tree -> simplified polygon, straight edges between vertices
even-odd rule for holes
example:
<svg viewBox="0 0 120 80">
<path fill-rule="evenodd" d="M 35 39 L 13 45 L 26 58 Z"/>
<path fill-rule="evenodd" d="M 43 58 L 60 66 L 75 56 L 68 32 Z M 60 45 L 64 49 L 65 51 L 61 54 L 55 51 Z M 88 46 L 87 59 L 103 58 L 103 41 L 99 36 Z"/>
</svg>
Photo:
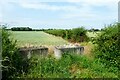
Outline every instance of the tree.
<svg viewBox="0 0 120 80">
<path fill-rule="evenodd" d="M 87 35 L 86 36 L 87 29 L 86 31 L 84 27 L 79 27 L 81 28 L 76 28 L 72 29 L 72 39 L 76 42 L 81 42 L 86 41 Z"/>
</svg>

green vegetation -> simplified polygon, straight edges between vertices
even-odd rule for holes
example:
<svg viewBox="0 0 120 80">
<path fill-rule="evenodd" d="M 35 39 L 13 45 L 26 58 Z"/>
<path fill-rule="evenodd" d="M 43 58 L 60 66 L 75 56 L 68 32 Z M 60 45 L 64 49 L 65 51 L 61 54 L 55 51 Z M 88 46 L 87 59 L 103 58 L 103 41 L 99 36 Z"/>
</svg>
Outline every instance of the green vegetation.
<svg viewBox="0 0 120 80">
<path fill-rule="evenodd" d="M 22 77 L 27 78 L 118 78 L 117 71 L 118 70 L 113 67 L 109 68 L 104 67 L 106 66 L 104 65 L 100 62 L 100 61 L 96 59 L 97 60 L 91 60 L 84 56 L 80 56 L 70 53 L 72 54 L 68 53 L 70 54 L 65 53 L 62 57 L 62 58 L 58 60 L 53 57 L 47 57 L 45 58 L 41 57 L 41 58 L 36 56 L 31 59 L 31 66 L 32 66 L 27 75 L 22 75 Z M 117 72 L 112 72 L 111 69 L 112 68 L 115 71 Z"/>
<path fill-rule="evenodd" d="M 115 23 L 114 25 L 111 25 L 105 28 L 104 29 L 104 30 L 95 41 L 96 47 L 94 51 L 94 53 L 96 57 L 97 58 L 98 58 L 105 64 L 109 67 L 110 66 L 114 66 L 118 68 L 120 71 L 120 51 L 118 43 L 118 37 L 119 39 L 118 35 L 119 37 L 118 32 L 118 27 Z"/>
<path fill-rule="evenodd" d="M 69 43 L 63 39 L 59 37 L 56 37 L 52 35 L 47 34 L 41 31 L 11 31 L 12 35 L 12 37 L 18 41 L 17 44 L 18 46 L 22 46 L 37 45 L 37 46 L 44 45 L 61 45 Z"/>
<path fill-rule="evenodd" d="M 2 30 L 2 56 L 3 57 L 2 64 L 3 76 L 4 78 L 8 76 L 9 78 L 13 77 L 13 78 L 17 77 L 26 78 L 71 78 L 120 78 L 120 51 L 118 43 L 119 42 L 119 38 L 118 25 L 114 24 L 102 29 L 102 31 L 97 33 L 93 36 L 93 34 L 89 34 L 84 28 L 77 28 L 70 30 L 49 30 L 47 31 L 49 32 L 45 33 L 41 31 L 36 32 L 36 31 L 21 31 L 16 32 L 12 31 L 12 36 L 10 36 L 8 32 L 4 30 Z M 63 38 L 68 40 L 72 40 L 76 42 L 81 42 L 86 41 L 88 34 L 90 39 L 93 37 L 93 45 L 94 47 L 92 53 L 91 52 L 89 53 L 93 55 L 92 56 L 91 58 L 85 55 L 78 56 L 76 53 L 76 55 L 73 53 L 65 53 L 63 54 L 61 59 L 55 59 L 54 56 L 50 55 L 49 55 L 46 57 L 44 57 L 32 56 L 32 58 L 28 60 L 29 59 L 23 59 L 19 53 L 18 54 L 18 50 L 17 46 L 25 46 L 26 44 L 31 45 L 60 45 L 68 43 L 68 42 L 62 39 Z M 15 41 L 12 38 L 19 40 L 16 47 L 16 41 Z M 85 42 L 83 45 L 87 44 L 89 42 Z M 48 33 L 53 34 L 53 35 L 46 34 Z M 83 41 L 81 37 L 81 35 L 83 37 Z M 56 36 L 61 36 L 59 37 L 54 37 Z"/>
<path fill-rule="evenodd" d="M 101 32 L 102 31 L 94 32 L 89 32 L 89 31 L 86 33 L 89 38 L 94 38 L 98 36 Z"/>
<path fill-rule="evenodd" d="M 87 31 L 87 29 L 86 31 L 84 27 L 79 27 L 81 28 L 76 28 L 72 29 L 72 34 L 71 39 L 72 37 L 73 41 L 80 42 L 88 41 L 88 36 L 86 35 Z"/>
<path fill-rule="evenodd" d="M 50 34 L 64 38 L 65 38 L 66 34 L 66 31 L 62 29 L 55 29 L 53 30 L 45 30 L 45 32 Z"/>
<path fill-rule="evenodd" d="M 10 29 L 13 31 L 32 31 L 32 28 L 26 27 L 14 27 Z"/>
<path fill-rule="evenodd" d="M 78 28 L 74 28 L 71 30 L 72 29 L 67 30 L 59 29 L 49 30 L 45 30 L 44 32 L 57 36 L 59 36 L 71 42 L 82 42 L 90 40 L 89 39 L 87 35 L 86 36 L 87 31 L 84 27 L 80 27 Z"/>
<path fill-rule="evenodd" d="M 2 30 L 2 67 L 1 65 L 2 69 L 2 78 L 6 80 L 6 78 L 14 78 L 14 77 L 26 72 L 27 72 L 28 65 L 26 64 L 30 63 L 26 60 L 28 59 L 23 59 L 19 52 L 18 53 L 18 49 L 16 45 L 16 41 L 15 41 L 12 39 L 10 37 L 11 34 L 3 28 L 4 29 L 0 30 L 1 32 Z"/>
<path fill-rule="evenodd" d="M 96 57 L 93 59 L 86 58 L 85 56 L 72 55 L 67 53 L 66 52 L 60 60 L 57 60 L 52 57 L 45 58 L 41 59 L 36 58 L 37 63 L 35 63 L 37 64 L 32 66 L 34 67 L 30 70 L 29 74 L 22 76 L 25 77 L 32 77 L 36 78 L 41 77 L 46 78 L 58 78 L 62 77 L 67 78 L 119 78 L 120 68 L 120 50 L 118 48 L 119 45 L 117 44 L 118 42 L 118 31 L 117 33 L 118 26 L 116 25 L 112 25 L 105 28 L 104 28 L 103 32 L 102 32 L 96 36 L 94 40 L 95 48 L 93 52 L 94 54 L 92 55 Z M 36 59 L 31 60 L 34 62 L 35 60 Z M 76 32 L 79 31 L 77 28 Z M 37 70 L 40 70 L 38 73 Z"/>
</svg>

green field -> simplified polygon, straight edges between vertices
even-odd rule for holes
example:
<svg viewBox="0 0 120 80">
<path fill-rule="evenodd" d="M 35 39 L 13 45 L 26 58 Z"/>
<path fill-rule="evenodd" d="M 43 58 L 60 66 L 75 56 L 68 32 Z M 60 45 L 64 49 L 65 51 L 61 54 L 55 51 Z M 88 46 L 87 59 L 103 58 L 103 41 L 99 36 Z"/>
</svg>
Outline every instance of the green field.
<svg viewBox="0 0 120 80">
<path fill-rule="evenodd" d="M 52 45 L 52 46 L 56 45 L 54 46 L 61 45 L 68 44 L 68 42 L 60 37 L 57 37 L 46 33 L 42 31 L 11 31 L 12 35 L 12 36 L 16 41 L 17 39 L 17 45 L 20 46 L 34 46 L 32 45 L 36 46 L 47 45 L 48 46 Z M 97 33 L 89 32 L 87 32 L 87 35 L 90 37 L 96 37 L 97 35 Z"/>
<path fill-rule="evenodd" d="M 87 32 L 87 36 L 91 38 L 92 37 L 98 37 L 96 36 L 102 32 L 99 31 L 97 32 Z"/>
<path fill-rule="evenodd" d="M 30 46 L 34 45 L 35 46 L 46 45 L 50 46 L 51 45 L 61 45 L 69 43 L 60 37 L 56 37 L 52 35 L 50 35 L 41 31 L 11 31 L 12 35 L 13 38 L 17 40 L 18 47 L 19 46 Z"/>
</svg>

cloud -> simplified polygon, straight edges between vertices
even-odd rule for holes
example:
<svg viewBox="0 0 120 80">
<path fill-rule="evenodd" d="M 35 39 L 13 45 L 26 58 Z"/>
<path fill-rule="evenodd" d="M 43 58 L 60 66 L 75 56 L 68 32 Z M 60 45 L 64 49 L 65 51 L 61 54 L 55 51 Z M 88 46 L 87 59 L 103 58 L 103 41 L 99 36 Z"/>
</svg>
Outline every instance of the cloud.
<svg viewBox="0 0 120 80">
<path fill-rule="evenodd" d="M 41 0 L 5 0 L 1 2 L 5 4 L 7 3 L 11 4 L 9 3 L 15 3 L 19 5 L 24 8 L 31 9 L 35 9 L 39 10 L 37 9 L 52 10 L 67 10 L 72 11 L 77 10 L 79 9 L 75 6 L 71 5 L 67 6 L 69 5 L 60 6 L 56 5 L 51 5 L 47 3 L 54 2 L 62 2 L 73 3 L 79 5 L 83 7 L 87 7 L 85 6 L 89 7 L 96 6 L 105 6 L 111 9 L 114 9 L 116 6 L 119 0 L 54 0 L 48 1 L 50 0 L 43 0 L 45 1 Z"/>
<path fill-rule="evenodd" d="M 74 3 L 72 2 L 77 3 L 82 3 L 90 5 L 99 5 L 97 6 L 102 5 L 108 5 L 112 4 L 117 3 L 120 1 L 118 0 L 67 0 L 67 2 L 70 2 Z"/>
<path fill-rule="evenodd" d="M 34 9 L 41 10 L 39 9 L 46 10 L 67 10 L 72 11 L 70 10 L 74 11 L 72 10 L 77 10 L 76 6 L 72 6 L 71 4 L 71 6 L 69 5 L 59 6 L 55 5 L 51 5 L 48 3 L 55 2 L 53 3 L 58 2 L 62 2 L 60 1 L 59 1 L 55 0 L 57 1 L 53 0 L 49 1 L 50 0 L 43 0 L 45 1 L 41 0 L 5 0 L 0 3 L 1 4 L 4 6 L 11 5 L 9 4 L 13 5 L 16 4 L 26 9 L 26 8 L 29 9 Z"/>
<path fill-rule="evenodd" d="M 93 18 L 92 19 L 94 18 L 95 20 L 96 18 L 104 21 L 104 19 L 108 17 L 108 19 L 113 19 L 114 21 L 116 17 L 117 19 L 117 14 L 118 10 L 117 9 L 117 5 L 119 0 L 68 0 L 66 1 L 70 3 L 74 3 L 78 6 L 82 6 L 75 12 L 73 12 L 62 15 L 62 18 L 65 19 L 70 19 L 77 18 L 75 19 L 80 18 L 82 20 Z M 100 7 L 101 10 L 100 11 L 98 7 Z M 105 12 L 104 10 L 105 8 L 106 10 Z M 102 9 L 103 8 L 103 11 Z"/>
<path fill-rule="evenodd" d="M 67 2 L 74 3 L 78 4 L 79 5 L 91 7 L 102 6 L 106 7 L 112 10 L 114 10 L 114 8 L 118 8 L 117 7 L 119 0 L 67 0 Z"/>
<path fill-rule="evenodd" d="M 42 10 L 46 10 L 46 12 L 48 11 L 47 15 L 48 14 L 49 15 L 49 11 L 56 11 L 55 15 L 52 17 L 56 17 L 54 21 L 53 19 L 47 21 L 47 19 L 39 18 L 39 20 L 36 20 L 33 18 L 35 14 L 32 14 L 31 12 L 31 19 L 28 18 L 27 20 L 22 18 L 20 19 L 16 19 L 14 15 L 13 18 L 13 22 L 11 18 L 10 20 L 9 17 L 5 19 L 6 22 L 8 18 L 9 20 L 7 21 L 17 24 L 22 24 L 27 25 L 32 24 L 32 25 L 36 24 L 43 25 L 45 24 L 50 25 L 54 24 L 57 25 L 61 24 L 63 25 L 67 25 L 71 24 L 72 25 L 79 24 L 77 25 L 82 24 L 80 25 L 90 23 L 92 25 L 96 24 L 94 22 L 101 24 L 102 22 L 111 21 L 116 19 L 117 13 L 117 4 L 119 0 L 50 0 L 52 1 L 48 0 L 3 0 L 1 4 L 0 2 L 0 6 L 2 3 L 5 12 L 4 16 L 8 16 L 6 15 L 10 13 L 8 12 L 13 10 L 10 9 L 14 9 L 15 5 L 16 6 L 22 7 L 20 8 L 26 10 L 28 9 L 28 11 L 37 10 L 38 12 L 38 13 Z M 66 2 L 66 4 L 61 6 L 62 5 L 52 4 L 48 4 L 52 2 L 59 2 L 59 4 L 63 4 L 61 3 Z M 109 12 L 100 10 L 95 7 L 100 7 L 100 9 L 105 8 L 107 8 Z M 70 3 L 71 4 L 72 2 L 72 5 L 66 5 Z M 57 17 L 56 14 L 59 14 Z M 44 14 L 40 14 L 43 15 L 44 17 Z M 105 14 L 109 13 L 108 14 L 108 15 Z M 15 11 L 17 12 L 16 9 Z M 95 8 L 97 9 L 94 9 Z"/>
<path fill-rule="evenodd" d="M 28 8 L 33 9 L 37 9 L 50 10 L 69 10 L 70 11 L 77 10 L 76 6 L 60 6 L 50 5 L 46 3 L 23 3 L 19 5 L 23 7 L 23 8 L 27 8 L 30 9 Z"/>
</svg>

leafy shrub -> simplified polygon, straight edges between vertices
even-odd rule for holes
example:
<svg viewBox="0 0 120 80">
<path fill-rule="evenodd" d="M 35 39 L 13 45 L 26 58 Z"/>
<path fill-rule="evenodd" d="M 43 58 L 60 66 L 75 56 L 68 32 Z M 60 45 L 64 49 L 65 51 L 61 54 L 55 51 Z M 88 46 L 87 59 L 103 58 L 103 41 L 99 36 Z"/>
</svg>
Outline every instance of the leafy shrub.
<svg viewBox="0 0 120 80">
<path fill-rule="evenodd" d="M 114 25 L 111 25 L 105 28 L 104 29 L 104 30 L 95 41 L 95 42 L 97 45 L 94 51 L 96 58 L 98 58 L 109 67 L 110 66 L 114 66 L 120 69 L 120 49 L 117 47 L 119 47 L 118 42 L 118 35 L 119 37 L 118 32 L 118 27 L 115 23 Z"/>
<path fill-rule="evenodd" d="M 72 34 L 73 32 L 72 37 L 72 39 L 77 42 L 81 42 L 89 40 L 88 39 L 88 38 L 86 34 L 87 30 L 86 31 L 84 27 L 79 27 L 81 28 L 76 28 L 72 29 Z"/>
<path fill-rule="evenodd" d="M 57 36 L 61 36 L 59 37 L 65 38 L 66 34 L 66 31 L 61 29 L 56 29 L 52 30 L 47 30 L 44 32 Z"/>
<path fill-rule="evenodd" d="M 66 39 L 68 40 L 72 39 L 72 30 L 70 29 L 68 30 L 66 30 Z"/>
<path fill-rule="evenodd" d="M 27 63 L 29 63 L 25 60 L 23 60 L 23 59 L 18 50 L 19 50 L 16 46 L 16 41 L 15 41 L 12 39 L 10 37 L 11 34 L 3 28 L 1 31 L 2 31 L 2 77 L 3 79 L 8 78 L 12 78 L 17 76 L 27 71 L 27 65 L 28 67 Z"/>
</svg>

